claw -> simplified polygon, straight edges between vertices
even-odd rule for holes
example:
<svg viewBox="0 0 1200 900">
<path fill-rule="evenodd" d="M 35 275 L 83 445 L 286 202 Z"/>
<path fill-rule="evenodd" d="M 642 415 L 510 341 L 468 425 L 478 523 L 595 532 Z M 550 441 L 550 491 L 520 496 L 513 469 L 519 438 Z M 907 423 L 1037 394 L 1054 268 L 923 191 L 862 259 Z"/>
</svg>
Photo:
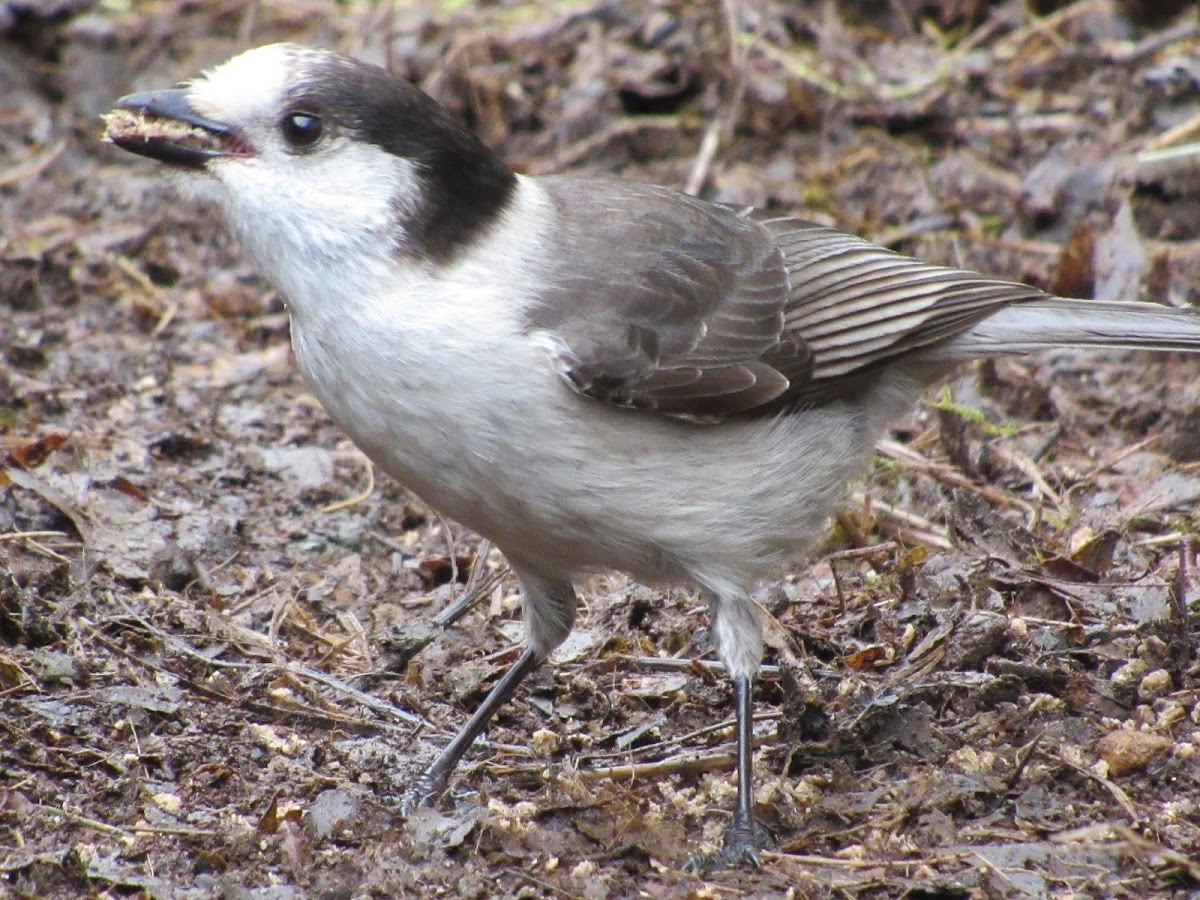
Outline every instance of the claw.
<svg viewBox="0 0 1200 900">
<path fill-rule="evenodd" d="M 409 789 L 405 792 L 400 801 L 400 813 L 406 817 L 419 808 L 432 806 L 445 790 L 447 779 L 438 777 L 436 773 L 426 770 L 417 778 Z"/>
<path fill-rule="evenodd" d="M 753 821 L 739 821 L 735 818 L 726 833 L 723 846 L 720 851 L 709 854 L 697 854 L 689 857 L 682 867 L 685 872 L 692 874 L 698 874 L 740 866 L 755 869 L 760 866 L 759 851 L 773 847 L 775 842 L 767 830 Z"/>
</svg>

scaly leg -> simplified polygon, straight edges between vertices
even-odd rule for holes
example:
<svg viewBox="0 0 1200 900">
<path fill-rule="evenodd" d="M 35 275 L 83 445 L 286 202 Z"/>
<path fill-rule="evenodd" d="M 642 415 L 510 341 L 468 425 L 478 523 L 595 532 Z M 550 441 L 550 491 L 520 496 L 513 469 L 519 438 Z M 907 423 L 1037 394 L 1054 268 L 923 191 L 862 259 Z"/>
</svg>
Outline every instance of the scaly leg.
<svg viewBox="0 0 1200 900">
<path fill-rule="evenodd" d="M 470 718 L 438 756 L 420 775 L 405 796 L 402 806 L 407 811 L 419 807 L 433 804 L 445 790 L 449 777 L 465 753 L 484 730 L 493 716 L 502 705 L 509 701 L 522 681 L 540 664 L 541 660 L 531 648 L 526 648 L 497 684 L 492 689 Z"/>
<path fill-rule="evenodd" d="M 683 866 L 687 871 L 698 872 L 737 865 L 758 866 L 758 851 L 772 846 L 771 835 L 756 822 L 754 807 L 753 770 L 753 678 L 761 662 L 762 652 L 761 625 L 750 596 L 727 585 L 725 590 L 709 592 L 709 598 L 717 652 L 731 674 L 735 691 L 735 701 L 738 787 L 736 805 L 720 851 L 712 854 L 692 856 Z"/>
<path fill-rule="evenodd" d="M 576 600 L 571 583 L 543 577 L 510 559 L 510 565 L 518 577 L 522 590 L 527 646 L 509 670 L 492 689 L 475 712 L 434 761 L 425 769 L 406 793 L 401 805 L 406 812 L 418 807 L 433 804 L 445 790 L 450 776 L 466 752 L 486 727 L 499 708 L 511 699 L 520 684 L 569 634 L 574 620 Z"/>
</svg>

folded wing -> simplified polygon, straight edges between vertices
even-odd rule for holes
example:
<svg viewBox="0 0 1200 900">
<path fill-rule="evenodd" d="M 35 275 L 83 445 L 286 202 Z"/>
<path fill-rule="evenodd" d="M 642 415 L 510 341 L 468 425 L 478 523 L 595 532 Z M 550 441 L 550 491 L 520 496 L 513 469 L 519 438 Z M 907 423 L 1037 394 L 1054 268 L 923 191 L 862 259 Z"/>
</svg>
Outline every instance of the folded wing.
<svg viewBox="0 0 1200 900">
<path fill-rule="evenodd" d="M 542 181 L 560 213 L 559 249 L 573 260 L 571 267 L 559 266 L 542 301 L 529 311 L 529 327 L 545 342 L 563 379 L 579 394 L 620 406 L 707 421 L 812 406 L 835 398 L 890 361 L 925 349 L 944 362 L 934 348 L 959 346 L 954 341 L 1003 308 L 1039 301 L 1071 304 L 1028 286 L 925 263 L 840 232 L 798 219 L 709 203 L 662 188 L 563 177 Z"/>
</svg>

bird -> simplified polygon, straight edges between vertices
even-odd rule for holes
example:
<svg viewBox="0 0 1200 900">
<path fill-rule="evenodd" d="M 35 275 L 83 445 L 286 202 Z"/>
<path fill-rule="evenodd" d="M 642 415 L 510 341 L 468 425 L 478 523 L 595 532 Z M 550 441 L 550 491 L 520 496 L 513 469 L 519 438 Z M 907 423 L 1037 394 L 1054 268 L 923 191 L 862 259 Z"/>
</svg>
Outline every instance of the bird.
<svg viewBox="0 0 1200 900">
<path fill-rule="evenodd" d="M 108 142 L 164 164 L 189 202 L 214 204 L 246 253 L 287 304 L 295 362 L 327 412 L 376 466 L 439 511 L 494 543 L 504 554 L 521 591 L 525 643 L 513 664 L 403 798 L 404 810 L 437 802 L 462 757 L 527 676 L 569 635 L 576 618 L 576 584 L 585 573 L 616 570 L 648 585 L 684 585 L 706 598 L 716 654 L 732 681 L 736 719 L 736 799 L 721 850 L 689 859 L 690 869 L 756 864 L 772 837 L 755 816 L 752 764 L 752 695 L 764 648 L 752 590 L 819 538 L 851 479 L 867 471 L 873 446 L 892 420 L 913 407 L 924 389 L 967 361 L 1063 346 L 1200 352 L 1200 311 L 1156 304 L 1059 298 L 1028 285 L 924 262 L 804 219 L 614 178 L 519 174 L 415 85 L 377 66 L 325 49 L 275 43 L 247 50 L 180 87 L 125 95 L 104 118 Z"/>
</svg>

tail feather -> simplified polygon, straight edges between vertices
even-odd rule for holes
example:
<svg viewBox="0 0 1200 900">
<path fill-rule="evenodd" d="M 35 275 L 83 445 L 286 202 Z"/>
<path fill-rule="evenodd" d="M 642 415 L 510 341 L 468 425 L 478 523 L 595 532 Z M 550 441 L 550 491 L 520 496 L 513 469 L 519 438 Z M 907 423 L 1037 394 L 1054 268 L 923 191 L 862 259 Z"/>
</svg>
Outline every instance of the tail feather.
<svg viewBox="0 0 1200 900">
<path fill-rule="evenodd" d="M 1077 300 L 1052 298 L 1011 305 L 999 310 L 948 341 L 922 351 L 927 358 L 954 362 L 985 356 L 1027 353 L 1052 347 L 1085 347 L 1190 352 L 1200 352 L 1200 308 L 1175 308 L 1148 303 Z"/>
</svg>

